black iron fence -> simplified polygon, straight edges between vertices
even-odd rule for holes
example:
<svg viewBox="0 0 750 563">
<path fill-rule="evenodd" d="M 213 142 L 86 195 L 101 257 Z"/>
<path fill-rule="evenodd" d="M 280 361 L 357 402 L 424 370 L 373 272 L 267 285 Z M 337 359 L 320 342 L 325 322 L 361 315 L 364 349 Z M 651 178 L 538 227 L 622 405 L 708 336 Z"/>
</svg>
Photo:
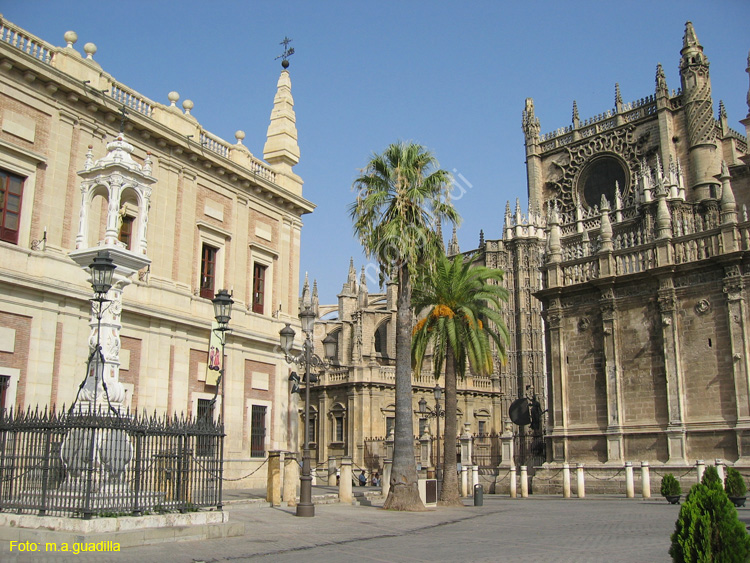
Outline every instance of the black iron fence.
<svg viewBox="0 0 750 563">
<path fill-rule="evenodd" d="M 0 414 L 0 510 L 51 515 L 83 517 L 193 511 L 203 507 L 221 507 L 222 487 L 223 425 L 206 417 L 196 418 L 138 415 L 113 415 L 57 412 L 44 410 L 15 414 L 11 411 Z"/>
</svg>

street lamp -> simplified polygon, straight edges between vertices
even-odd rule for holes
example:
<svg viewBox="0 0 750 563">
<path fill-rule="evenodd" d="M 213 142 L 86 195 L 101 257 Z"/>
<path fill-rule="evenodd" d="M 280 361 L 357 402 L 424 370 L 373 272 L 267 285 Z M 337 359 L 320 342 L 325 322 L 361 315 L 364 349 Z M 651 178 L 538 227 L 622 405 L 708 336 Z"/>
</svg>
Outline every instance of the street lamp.
<svg viewBox="0 0 750 563">
<path fill-rule="evenodd" d="M 108 251 L 102 250 L 97 253 L 89 267 L 91 274 L 91 284 L 95 296 L 91 299 L 92 309 L 97 321 L 96 344 L 87 361 L 86 376 L 79 387 L 78 393 L 69 410 L 72 413 L 81 391 L 84 387 L 91 371 L 92 362 L 95 363 L 94 374 L 94 380 L 93 401 L 90 405 L 90 411 L 96 407 L 99 380 L 101 372 L 103 388 L 106 394 L 107 388 L 103 378 L 104 358 L 102 350 L 100 334 L 101 330 L 101 321 L 105 310 L 104 303 L 110 303 L 106 296 L 112 286 L 113 276 L 116 266 Z"/>
<path fill-rule="evenodd" d="M 436 402 L 434 409 L 428 409 L 426 398 L 422 397 L 418 402 L 418 411 L 421 416 L 428 417 L 436 419 L 437 433 L 437 440 L 436 445 L 437 449 L 436 462 L 436 475 L 438 487 L 438 499 L 441 487 L 440 448 L 440 418 L 445 416 L 445 411 L 441 408 L 440 401 L 442 394 L 442 390 L 438 383 L 433 390 L 433 394 Z"/>
<path fill-rule="evenodd" d="M 300 500 L 296 510 L 296 515 L 302 517 L 311 517 L 315 515 L 314 505 L 312 501 L 312 483 L 309 436 L 310 420 L 310 388 L 312 381 L 310 369 L 315 368 L 325 369 L 326 362 L 313 352 L 314 346 L 312 338 L 316 313 L 310 307 L 306 307 L 299 314 L 301 325 L 305 338 L 303 352 L 296 356 L 291 354 L 295 333 L 288 323 L 280 332 L 280 343 L 287 363 L 304 366 L 305 398 L 304 424 L 303 462 L 300 480 Z M 336 351 L 336 339 L 330 335 L 323 340 L 326 360 L 332 361 Z"/>
<path fill-rule="evenodd" d="M 224 425 L 225 401 L 225 355 L 226 333 L 231 330 L 228 326 L 231 316 L 233 301 L 229 292 L 225 289 L 220 289 L 212 300 L 214 311 L 214 315 L 218 326 L 214 331 L 219 337 L 221 348 L 221 360 L 218 378 L 214 397 L 211 402 L 212 408 L 215 403 L 221 385 L 222 402 L 221 407 L 221 421 Z"/>
</svg>

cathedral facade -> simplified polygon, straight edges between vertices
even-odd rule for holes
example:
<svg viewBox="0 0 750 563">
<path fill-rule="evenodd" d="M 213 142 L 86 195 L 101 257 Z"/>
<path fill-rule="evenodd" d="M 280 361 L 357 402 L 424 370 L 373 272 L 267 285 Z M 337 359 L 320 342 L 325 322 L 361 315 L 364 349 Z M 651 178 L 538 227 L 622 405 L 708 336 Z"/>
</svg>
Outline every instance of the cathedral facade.
<svg viewBox="0 0 750 563">
<path fill-rule="evenodd" d="M 691 23 L 687 22 L 680 56 L 681 88 L 670 91 L 660 64 L 656 69 L 655 92 L 632 103 L 624 103 L 616 86 L 614 109 L 582 121 L 574 104 L 572 125 L 543 136 L 530 98 L 523 114 L 530 206 L 543 212 L 547 221 L 547 238 L 541 270 L 541 290 L 535 293 L 543 305 L 547 383 L 547 456 L 549 463 L 572 462 L 620 467 L 628 460 L 673 466 L 691 465 L 698 459 L 720 459 L 745 466 L 750 460 L 750 319 L 747 308 L 750 267 L 750 167 L 746 136 L 730 128 L 723 104 L 714 102 L 707 57 Z"/>
</svg>

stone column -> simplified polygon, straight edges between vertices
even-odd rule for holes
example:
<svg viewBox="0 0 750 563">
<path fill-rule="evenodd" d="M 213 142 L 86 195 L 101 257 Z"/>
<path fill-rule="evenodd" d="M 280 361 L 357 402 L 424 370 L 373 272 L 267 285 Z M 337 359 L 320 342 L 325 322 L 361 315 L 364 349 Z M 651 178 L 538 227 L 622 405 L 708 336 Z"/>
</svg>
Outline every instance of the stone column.
<svg viewBox="0 0 750 563">
<path fill-rule="evenodd" d="M 642 461 L 641 466 L 642 493 L 642 498 L 651 498 L 650 481 L 650 470 L 648 461 Z"/>
<path fill-rule="evenodd" d="M 352 457 L 343 457 L 341 463 L 341 467 L 339 483 L 339 500 L 343 503 L 351 503 L 353 499 L 352 490 Z"/>
<path fill-rule="evenodd" d="M 604 355 L 603 359 L 606 384 L 608 422 L 607 431 L 607 463 L 616 464 L 622 464 L 624 457 L 624 445 L 621 425 L 622 421 L 622 398 L 618 338 L 617 340 L 618 326 L 614 292 L 612 287 L 603 288 L 600 306 L 602 315 Z"/>
<path fill-rule="evenodd" d="M 724 487 L 725 472 L 725 466 L 724 462 L 720 459 L 716 459 L 715 462 L 716 469 L 721 483 L 722 487 Z"/>
<path fill-rule="evenodd" d="M 563 312 L 559 298 L 553 298 L 549 308 L 546 312 L 546 320 L 549 328 L 550 338 L 550 359 L 552 384 L 549 390 L 549 418 L 550 428 L 549 433 L 552 449 L 552 461 L 559 462 L 564 461 L 567 457 L 567 441 L 565 435 L 567 428 L 568 395 L 567 374 L 567 364 L 565 360 L 565 344 L 564 333 L 562 329 L 563 319 Z"/>
<path fill-rule="evenodd" d="M 661 319 L 664 364 L 667 383 L 667 403 L 669 418 L 667 429 L 669 465 L 687 465 L 686 431 L 684 424 L 684 383 L 682 369 L 680 363 L 680 341 L 677 329 L 676 297 L 672 278 L 661 278 L 658 293 L 658 303 Z"/>
<path fill-rule="evenodd" d="M 267 485 L 267 493 L 266 500 L 273 506 L 280 506 L 281 502 L 281 451 L 269 451 Z"/>
<path fill-rule="evenodd" d="M 571 494 L 571 486 L 570 467 L 567 462 L 563 464 L 563 498 L 570 498 Z"/>
<path fill-rule="evenodd" d="M 336 480 L 337 474 L 337 469 L 335 456 L 328 456 L 328 486 L 336 486 L 337 484 Z"/>
<path fill-rule="evenodd" d="M 523 465 L 520 468 L 521 477 L 520 475 L 521 484 L 520 485 L 522 498 L 528 498 L 528 479 L 527 466 Z"/>
<path fill-rule="evenodd" d="M 470 423 L 466 422 L 464 425 L 464 431 L 459 438 L 460 442 L 461 460 L 462 466 L 471 466 L 472 462 L 472 437 L 470 429 Z"/>
<path fill-rule="evenodd" d="M 702 480 L 703 476 L 705 472 L 705 464 L 704 460 L 700 459 L 696 462 L 697 477 L 697 481 L 699 484 Z"/>
<path fill-rule="evenodd" d="M 577 463 L 577 498 L 584 498 L 585 496 L 584 468 L 583 463 Z"/>
<path fill-rule="evenodd" d="M 381 480 L 381 484 L 382 492 L 383 497 L 387 498 L 390 488 L 390 483 L 392 464 L 392 460 L 387 458 L 384 462 L 383 475 Z"/>
<path fill-rule="evenodd" d="M 515 466 L 510 467 L 510 481 L 509 490 L 510 498 L 516 498 L 517 494 L 517 471 Z"/>
<path fill-rule="evenodd" d="M 296 506 L 297 491 L 297 487 L 299 483 L 299 467 L 295 452 L 286 452 L 284 456 L 283 489 L 283 496 L 282 501 L 287 503 L 287 506 Z"/>
<path fill-rule="evenodd" d="M 472 485 L 471 489 L 473 495 L 473 487 L 478 484 L 479 484 L 479 466 L 477 465 L 473 465 L 471 469 L 472 469 Z"/>
<path fill-rule="evenodd" d="M 735 393 L 737 420 L 735 430 L 739 457 L 738 462 L 743 465 L 750 464 L 750 364 L 750 348 L 748 348 L 748 332 L 745 321 L 747 313 L 744 297 L 744 283 L 739 266 L 733 265 L 726 268 L 726 274 L 723 290 L 727 298 L 728 308 L 727 312 L 729 329 L 729 338 L 733 362 L 733 376 Z M 698 305 L 704 304 L 710 313 L 710 303 L 706 300 Z"/>
<path fill-rule="evenodd" d="M 504 426 L 504 430 L 501 436 L 501 460 L 499 467 L 504 468 L 511 467 L 515 467 L 514 456 L 513 431 L 512 430 L 511 421 L 506 420 Z"/>
<path fill-rule="evenodd" d="M 634 478 L 633 471 L 632 462 L 629 461 L 625 463 L 626 481 L 626 498 L 634 498 Z"/>
<path fill-rule="evenodd" d="M 468 472 L 469 466 L 465 465 L 462 462 L 461 467 L 461 493 L 462 497 L 467 497 L 469 493 L 468 492 Z"/>
</svg>

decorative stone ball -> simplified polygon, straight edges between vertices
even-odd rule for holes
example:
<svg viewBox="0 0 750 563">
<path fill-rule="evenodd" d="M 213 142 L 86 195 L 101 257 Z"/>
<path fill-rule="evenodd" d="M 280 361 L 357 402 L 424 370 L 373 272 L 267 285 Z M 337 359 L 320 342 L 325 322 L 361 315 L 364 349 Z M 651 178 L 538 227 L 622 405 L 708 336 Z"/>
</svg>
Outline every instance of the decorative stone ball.
<svg viewBox="0 0 750 563">
<path fill-rule="evenodd" d="M 97 48 L 95 44 L 91 42 L 89 42 L 84 45 L 84 51 L 87 55 L 87 58 L 93 58 L 93 55 L 97 52 Z"/>
<path fill-rule="evenodd" d="M 187 99 L 183 101 L 182 106 L 185 111 L 186 114 L 190 114 L 190 112 L 193 108 L 195 103 L 191 100 Z"/>
<path fill-rule="evenodd" d="M 168 93 L 167 97 L 169 101 L 170 101 L 172 106 L 175 106 L 176 102 L 178 101 L 180 96 L 179 96 L 178 92 L 174 91 L 172 91 Z"/>
<path fill-rule="evenodd" d="M 72 47 L 74 43 L 76 43 L 78 39 L 78 34 L 74 31 L 67 31 L 64 35 L 64 39 L 66 42 L 68 47 Z"/>
<path fill-rule="evenodd" d="M 285 70 L 286 69 L 288 68 L 290 63 L 289 62 L 288 60 L 284 59 L 282 62 L 282 66 Z"/>
<path fill-rule="evenodd" d="M 243 139 L 246 137 L 245 131 L 239 130 L 235 132 L 235 138 L 237 139 L 238 143 L 238 144 L 242 144 Z"/>
</svg>

